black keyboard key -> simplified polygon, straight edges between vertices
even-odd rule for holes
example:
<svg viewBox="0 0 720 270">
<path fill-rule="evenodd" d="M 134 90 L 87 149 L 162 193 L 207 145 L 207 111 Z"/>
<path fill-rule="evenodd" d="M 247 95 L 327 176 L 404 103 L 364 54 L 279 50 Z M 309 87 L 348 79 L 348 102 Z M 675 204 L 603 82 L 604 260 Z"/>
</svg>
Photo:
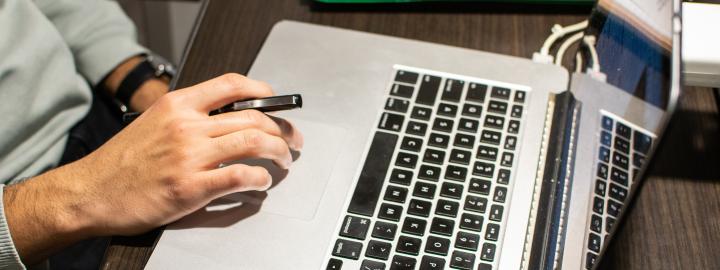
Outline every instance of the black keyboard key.
<svg viewBox="0 0 720 270">
<path fill-rule="evenodd" d="M 348 208 L 348 212 L 366 216 L 372 216 L 376 208 L 377 202 L 380 196 L 383 184 L 398 137 L 397 135 L 381 132 L 376 132 L 372 142 L 368 153 L 368 157 L 365 161 L 362 171 Z"/>
<path fill-rule="evenodd" d="M 440 196 L 445 197 L 456 199 L 460 199 L 462 195 L 463 190 L 463 186 L 461 185 L 449 182 L 443 182 L 441 188 L 440 192 Z"/>
<path fill-rule="evenodd" d="M 601 233 L 602 227 L 602 219 L 600 216 L 593 214 L 591 217 L 591 221 L 590 228 L 591 230 L 597 233 Z"/>
<path fill-rule="evenodd" d="M 493 161 L 497 160 L 498 152 L 497 148 L 488 146 L 480 145 L 478 148 L 476 157 L 479 159 L 490 160 L 488 161 Z"/>
<path fill-rule="evenodd" d="M 432 146 L 445 149 L 448 146 L 450 138 L 448 135 L 441 134 L 435 133 L 431 133 L 429 139 L 428 143 L 431 147 Z"/>
<path fill-rule="evenodd" d="M 385 109 L 389 111 L 399 112 L 402 113 L 406 113 L 408 109 L 409 105 L 409 101 L 405 100 L 392 98 L 388 98 L 386 102 Z"/>
<path fill-rule="evenodd" d="M 614 121 L 609 117 L 607 116 L 603 116 L 601 121 L 601 125 L 604 130 L 611 131 L 613 130 L 613 125 Z"/>
<path fill-rule="evenodd" d="M 488 261 L 493 261 L 495 255 L 496 245 L 492 243 L 484 243 L 482 247 L 481 255 L 480 256 L 481 260 Z"/>
<path fill-rule="evenodd" d="M 480 236 L 476 234 L 462 231 L 459 231 L 455 239 L 455 247 L 472 251 L 476 251 L 479 245 L 480 240 Z"/>
<path fill-rule="evenodd" d="M 607 148 L 603 146 L 601 146 L 599 150 L 598 156 L 599 160 L 604 161 L 602 162 L 609 163 L 610 161 L 610 150 Z"/>
<path fill-rule="evenodd" d="M 347 215 L 344 219 L 343 224 L 341 228 L 340 235 L 346 237 L 353 238 L 361 240 L 364 240 L 370 225 L 370 219 L 363 218 Z"/>
<path fill-rule="evenodd" d="M 440 77 L 429 75 L 425 75 L 422 77 L 416 100 L 417 103 L 432 106 L 434 105 L 441 81 Z"/>
<path fill-rule="evenodd" d="M 436 234 L 449 236 L 453 234 L 452 233 L 454 228 L 454 221 L 452 220 L 438 217 L 434 217 L 432 223 L 431 222 L 430 232 Z"/>
<path fill-rule="evenodd" d="M 384 263 L 365 259 L 367 260 L 363 260 L 360 269 L 365 270 L 383 270 L 385 269 L 385 265 Z"/>
<path fill-rule="evenodd" d="M 597 255 L 590 252 L 587 252 L 586 259 L 586 264 L 585 269 L 589 270 L 593 269 L 592 268 L 595 264 L 597 259 Z"/>
<path fill-rule="evenodd" d="M 526 92 L 522 91 L 516 91 L 514 101 L 518 103 L 524 103 L 526 96 Z"/>
<path fill-rule="evenodd" d="M 342 269 L 343 261 L 336 258 L 331 258 L 328 263 L 326 269 L 327 270 L 340 270 Z"/>
<path fill-rule="evenodd" d="M 474 193 L 485 195 L 489 194 L 491 187 L 491 181 L 482 179 L 472 178 L 470 181 L 469 192 Z"/>
<path fill-rule="evenodd" d="M 619 203 L 614 201 L 615 200 L 608 200 L 607 203 L 607 213 L 612 216 L 614 217 L 618 217 L 619 214 L 622 207 L 622 204 Z"/>
<path fill-rule="evenodd" d="M 453 144 L 454 146 L 472 149 L 474 145 L 475 138 L 474 136 L 461 133 L 457 133 Z"/>
<path fill-rule="evenodd" d="M 407 236 L 401 235 L 398 240 L 396 251 L 402 253 L 414 255 L 417 255 L 419 252 L 421 244 L 421 239 Z"/>
<path fill-rule="evenodd" d="M 472 133 L 476 133 L 478 129 L 479 121 L 465 118 L 461 118 L 459 122 L 458 129 L 459 130 L 468 132 Z"/>
<path fill-rule="evenodd" d="M 612 135 L 608 132 L 603 130 L 602 132 L 601 130 L 600 140 L 601 144 L 607 146 L 607 147 L 611 147 Z"/>
<path fill-rule="evenodd" d="M 464 85 L 464 81 L 449 79 L 447 79 L 445 83 L 445 87 L 444 87 L 442 95 L 442 99 L 450 101 L 459 102 L 462 94 L 462 92 Z"/>
<path fill-rule="evenodd" d="M 464 212 L 461 216 L 460 221 L 460 225 L 459 223 L 460 228 L 480 232 L 482 229 L 483 222 L 483 218 L 481 217 L 482 216 L 465 213 Z"/>
<path fill-rule="evenodd" d="M 406 199 L 408 193 L 408 189 L 406 188 L 396 186 L 392 185 L 388 185 L 388 186 L 385 193 L 384 200 L 394 202 L 400 203 L 404 203 Z"/>
<path fill-rule="evenodd" d="M 392 223 L 382 222 L 384 221 L 376 221 L 374 226 L 373 228 L 372 237 L 377 238 L 389 240 L 393 240 L 396 234 L 397 230 L 397 225 Z"/>
<path fill-rule="evenodd" d="M 465 104 L 462 111 L 462 115 L 477 118 L 479 119 L 482 115 L 482 106 L 470 104 Z"/>
<path fill-rule="evenodd" d="M 520 122 L 516 120 L 510 120 L 508 125 L 507 132 L 513 134 L 518 134 L 520 126 Z"/>
<path fill-rule="evenodd" d="M 409 137 L 407 136 L 403 138 L 401 145 L 401 149 L 415 152 L 419 152 L 422 146 L 422 139 L 413 137 Z"/>
<path fill-rule="evenodd" d="M 480 142 L 487 143 L 495 145 L 499 145 L 502 135 L 500 132 L 496 132 L 488 130 L 484 130 L 481 134 Z"/>
<path fill-rule="evenodd" d="M 438 112 L 437 110 L 438 115 L 441 115 L 451 117 L 455 117 L 457 113 L 458 108 L 457 105 L 453 105 L 444 103 L 440 103 L 438 107 Z"/>
<path fill-rule="evenodd" d="M 410 84 L 414 84 L 416 83 L 419 76 L 417 73 L 411 72 L 408 71 L 398 70 L 395 77 L 395 81 L 400 82 L 408 83 Z"/>
<path fill-rule="evenodd" d="M 440 171 L 442 170 L 438 167 L 427 165 L 422 165 L 420 168 L 418 178 L 426 180 L 434 181 L 438 181 L 440 176 Z"/>
<path fill-rule="evenodd" d="M 467 177 L 467 170 L 465 167 L 461 167 L 452 165 L 448 165 L 446 169 L 445 175 L 444 178 L 447 179 L 457 181 L 464 182 Z"/>
<path fill-rule="evenodd" d="M 425 136 L 425 134 L 427 130 L 427 124 L 417 122 L 413 121 L 409 121 L 405 132 L 409 134 L 420 136 Z"/>
<path fill-rule="evenodd" d="M 601 243 L 601 237 L 598 235 L 594 233 L 590 233 L 588 241 L 588 249 L 597 253 L 601 252 L 600 251 Z"/>
<path fill-rule="evenodd" d="M 593 211 L 598 214 L 602 215 L 603 214 L 604 204 L 604 200 L 600 197 L 595 196 L 593 200 Z"/>
<path fill-rule="evenodd" d="M 617 122 L 616 127 L 615 134 L 620 136 L 628 140 L 632 137 L 631 136 L 632 130 L 627 126 L 620 122 Z"/>
<path fill-rule="evenodd" d="M 634 133 L 633 140 L 633 149 L 645 155 L 649 152 L 650 148 L 652 145 L 652 137 L 649 136 L 639 131 L 635 131 Z"/>
<path fill-rule="evenodd" d="M 429 149 L 426 149 L 424 154 L 423 161 L 427 163 L 431 163 L 441 165 L 444 163 L 445 156 L 445 152 L 439 150 L 431 149 L 427 148 Z"/>
<path fill-rule="evenodd" d="M 628 178 L 628 173 L 615 167 L 612 167 L 610 175 L 610 179 L 615 182 L 627 187 L 628 186 L 629 176 Z"/>
<path fill-rule="evenodd" d="M 427 222 L 424 220 L 416 218 L 410 217 L 406 217 L 403 224 L 402 231 L 404 233 L 416 235 L 420 236 L 424 235 L 426 227 L 427 227 Z"/>
<path fill-rule="evenodd" d="M 598 163 L 596 175 L 600 178 L 603 179 L 607 179 L 609 171 L 609 169 L 607 165 L 603 163 Z"/>
<path fill-rule="evenodd" d="M 469 270 L 473 268 L 474 264 L 475 258 L 474 254 L 461 251 L 453 251 L 452 255 L 450 259 L 450 266 L 453 268 L 458 269 Z"/>
<path fill-rule="evenodd" d="M 383 203 L 380 208 L 378 215 L 379 218 L 394 221 L 399 221 L 402 213 L 402 206 L 387 203 Z"/>
<path fill-rule="evenodd" d="M 436 209 L 435 214 L 445 216 L 453 217 L 457 216 L 459 205 L 459 203 L 452 201 L 441 199 L 439 200 L 438 200 Z"/>
<path fill-rule="evenodd" d="M 622 137 L 615 137 L 614 144 L 614 149 L 615 149 L 627 155 L 628 155 L 630 150 L 630 146 L 629 141 L 626 140 L 621 138 Z"/>
<path fill-rule="evenodd" d="M 614 152 L 613 155 L 612 159 L 612 163 L 616 166 L 618 166 L 623 169 L 626 170 L 628 170 L 629 166 L 629 158 L 626 156 L 618 152 Z"/>
<path fill-rule="evenodd" d="M 487 111 L 497 113 L 503 115 L 505 114 L 507 110 L 507 106 L 508 106 L 506 102 L 502 102 L 493 100 L 491 100 L 488 105 Z"/>
<path fill-rule="evenodd" d="M 398 166 L 412 169 L 415 168 L 416 164 L 417 164 L 418 156 L 413 154 L 403 152 L 399 152 L 397 155 L 395 165 Z M 374 158 L 374 156 L 367 155 L 369 156 L 367 157 Z"/>
<path fill-rule="evenodd" d="M 390 265 L 390 270 L 414 270 L 417 262 L 416 259 L 400 255 L 395 255 L 393 258 L 392 262 Z"/>
<path fill-rule="evenodd" d="M 505 118 L 501 116 L 487 115 L 484 122 L 484 127 L 489 128 L 493 128 L 501 130 L 504 128 L 505 120 Z"/>
<path fill-rule="evenodd" d="M 510 167 L 512 166 L 514 158 L 514 154 L 511 152 L 504 152 L 502 155 L 501 162 L 501 166 Z"/>
<path fill-rule="evenodd" d="M 400 169 L 393 169 L 392 174 L 391 172 L 390 182 L 405 185 L 410 185 L 411 181 L 413 177 L 413 172 L 411 171 Z"/>
<path fill-rule="evenodd" d="M 468 87 L 468 92 L 466 98 L 466 100 L 471 101 L 482 103 L 486 100 L 485 99 L 487 92 L 487 86 L 482 84 L 472 83 L 470 83 Z"/>
<path fill-rule="evenodd" d="M 480 270 L 493 270 L 493 268 L 491 264 L 483 263 L 481 263 L 479 264 L 477 269 Z"/>
<path fill-rule="evenodd" d="M 494 241 L 498 241 L 500 228 L 500 225 L 495 223 L 488 223 L 485 233 L 485 239 L 487 240 Z"/>
<path fill-rule="evenodd" d="M 390 243 L 374 240 L 370 240 L 367 247 L 365 255 L 367 257 L 379 259 L 383 260 L 387 260 L 390 254 L 391 250 L 391 245 Z"/>
<path fill-rule="evenodd" d="M 336 256 L 356 260 L 358 259 L 361 253 L 362 249 L 362 243 L 349 240 L 342 239 L 338 239 L 335 244 L 333 248 L 333 256 Z"/>
<path fill-rule="evenodd" d="M 493 177 L 494 171 L 494 164 L 487 163 L 478 161 L 474 163 L 473 170 L 473 175 L 486 177 L 491 178 Z"/>
<path fill-rule="evenodd" d="M 428 108 L 416 106 L 414 106 L 411 113 L 411 118 L 423 120 L 429 120 L 432 113 L 432 110 Z"/>
<path fill-rule="evenodd" d="M 490 209 L 489 218 L 490 220 L 498 222 L 502 221 L 503 213 L 504 209 L 502 205 L 492 205 Z"/>
<path fill-rule="evenodd" d="M 612 198 L 617 200 L 621 202 L 624 202 L 626 197 L 627 197 L 627 189 L 624 188 L 615 184 L 616 183 L 610 183 L 609 190 L 609 196 Z"/>
<path fill-rule="evenodd" d="M 404 85 L 398 84 L 394 84 L 391 90 L 390 94 L 394 96 L 402 97 L 407 98 L 411 98 L 415 89 L 411 86 Z"/>
<path fill-rule="evenodd" d="M 500 169 L 498 172 L 497 182 L 501 184 L 509 184 L 510 178 L 510 170 L 506 169 Z"/>
<path fill-rule="evenodd" d="M 390 113 L 383 113 L 380 123 L 377 128 L 393 131 L 397 131 L 396 132 L 401 130 L 404 120 L 404 116 L 398 114 Z"/>
<path fill-rule="evenodd" d="M 597 181 L 596 179 L 595 190 L 595 194 L 600 195 L 598 196 L 604 197 L 606 193 L 606 187 L 607 189 L 606 182 L 599 179 Z"/>
<path fill-rule="evenodd" d="M 483 213 L 486 211 L 487 204 L 487 200 L 486 198 L 468 195 L 465 200 L 464 206 L 464 210 L 476 212 Z"/>
<path fill-rule="evenodd" d="M 419 181 L 415 184 L 413 192 L 413 196 L 418 197 L 430 199 L 433 199 L 435 194 L 436 189 L 436 185 L 434 184 Z"/>
<path fill-rule="evenodd" d="M 645 162 L 645 158 L 643 155 L 636 153 L 634 153 L 632 158 L 633 160 L 633 166 L 640 168 Z"/>
<path fill-rule="evenodd" d="M 444 259 L 432 256 L 426 255 L 422 257 L 421 262 L 419 268 L 419 270 L 440 270 L 444 269 L 446 263 Z"/>
<path fill-rule="evenodd" d="M 606 217 L 606 222 L 605 231 L 608 233 L 610 233 L 615 223 L 616 219 L 615 219 L 611 217 Z"/>
<path fill-rule="evenodd" d="M 493 199 L 493 201 L 501 203 L 504 203 L 506 200 L 507 192 L 507 188 L 501 186 L 497 186 L 495 189 Z"/>
<path fill-rule="evenodd" d="M 429 236 L 426 243 L 425 248 L 425 252 L 428 253 L 440 255 L 447 255 L 448 253 L 449 248 L 450 244 L 450 240 L 449 239 L 433 236 Z"/>
<path fill-rule="evenodd" d="M 409 204 L 407 213 L 410 214 L 423 217 L 427 217 L 429 216 L 432 205 L 432 203 L 428 201 L 420 200 L 416 199 L 412 199 Z"/>
<path fill-rule="evenodd" d="M 452 120 L 441 118 L 437 117 L 439 118 L 435 118 L 433 126 L 433 130 L 438 131 L 440 131 L 450 133 L 452 130 L 454 125 L 454 121 Z"/>
<path fill-rule="evenodd" d="M 457 149 L 453 149 L 450 154 L 450 159 L 449 157 L 450 162 L 459 164 L 463 164 L 465 165 L 469 164 L 471 156 L 471 152 L 463 150 Z"/>
<path fill-rule="evenodd" d="M 506 136 L 504 148 L 508 150 L 514 150 L 516 149 L 517 141 L 517 137 L 513 136 Z"/>
<path fill-rule="evenodd" d="M 523 106 L 517 105 L 513 105 L 511 109 L 511 117 L 518 118 L 519 118 L 522 116 L 523 110 Z"/>
<path fill-rule="evenodd" d="M 493 87 L 491 93 L 491 97 L 496 98 L 507 100 L 509 99 L 511 92 L 511 90 L 507 88 L 499 87 Z"/>
</svg>

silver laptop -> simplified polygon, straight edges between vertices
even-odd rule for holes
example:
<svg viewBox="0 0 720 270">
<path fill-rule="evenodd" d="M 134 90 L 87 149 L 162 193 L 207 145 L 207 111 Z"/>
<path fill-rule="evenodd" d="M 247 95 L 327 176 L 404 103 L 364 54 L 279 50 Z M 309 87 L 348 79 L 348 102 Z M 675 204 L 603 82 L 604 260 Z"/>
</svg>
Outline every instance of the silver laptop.
<svg viewBox="0 0 720 270">
<path fill-rule="evenodd" d="M 678 8 L 668 1 L 601 0 L 593 13 L 586 34 L 596 36 L 596 50 L 585 50 L 596 61 L 588 65 L 591 74 L 573 73 L 561 67 L 503 55 L 291 21 L 281 21 L 271 31 L 248 76 L 271 83 L 279 94 L 302 93 L 306 107 L 277 114 L 292 120 L 305 134 L 306 146 L 290 171 L 280 171 L 265 161 L 241 161 L 270 167 L 275 184 L 268 192 L 239 193 L 216 200 L 207 207 L 171 225 L 164 231 L 146 268 L 153 269 L 592 269 L 604 249 L 656 144 L 675 105 L 679 92 Z"/>
</svg>

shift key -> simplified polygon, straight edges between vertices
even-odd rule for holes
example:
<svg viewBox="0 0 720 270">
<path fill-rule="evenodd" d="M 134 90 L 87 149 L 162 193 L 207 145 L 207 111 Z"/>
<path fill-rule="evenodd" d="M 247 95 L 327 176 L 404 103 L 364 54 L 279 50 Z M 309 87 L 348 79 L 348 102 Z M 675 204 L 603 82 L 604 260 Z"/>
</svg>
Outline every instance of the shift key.
<svg viewBox="0 0 720 270">
<path fill-rule="evenodd" d="M 439 89 L 441 82 L 441 78 L 436 76 L 428 75 L 424 75 L 421 82 L 416 100 L 417 103 L 427 105 L 433 106 L 435 102 Z"/>
</svg>

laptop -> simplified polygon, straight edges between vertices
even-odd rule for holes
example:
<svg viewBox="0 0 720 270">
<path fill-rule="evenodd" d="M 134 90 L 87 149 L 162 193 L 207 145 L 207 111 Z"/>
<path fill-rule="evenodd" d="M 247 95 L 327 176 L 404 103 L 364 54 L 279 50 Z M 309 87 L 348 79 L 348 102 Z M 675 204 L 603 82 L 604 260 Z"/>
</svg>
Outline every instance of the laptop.
<svg viewBox="0 0 720 270">
<path fill-rule="evenodd" d="M 302 93 L 305 108 L 276 114 L 292 120 L 305 134 L 306 145 L 290 171 L 280 171 L 265 160 L 239 161 L 269 167 L 275 183 L 267 192 L 234 193 L 166 227 L 146 267 L 150 269 L 593 269 L 612 236 L 675 107 L 679 93 L 679 3 L 666 1 L 601 0 L 592 13 L 586 34 L 595 37 L 597 49 L 581 51 L 596 61 L 583 64 L 590 72 L 582 73 L 517 57 L 285 20 L 274 26 L 247 76 L 269 82 L 279 94 Z"/>
</svg>

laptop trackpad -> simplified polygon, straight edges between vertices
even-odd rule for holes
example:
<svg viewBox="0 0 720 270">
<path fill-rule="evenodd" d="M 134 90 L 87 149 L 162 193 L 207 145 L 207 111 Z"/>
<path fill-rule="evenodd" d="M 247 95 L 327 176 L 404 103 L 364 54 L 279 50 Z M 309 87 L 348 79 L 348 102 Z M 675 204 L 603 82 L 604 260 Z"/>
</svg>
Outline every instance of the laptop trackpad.
<svg viewBox="0 0 720 270">
<path fill-rule="evenodd" d="M 341 147 L 341 143 L 345 138 L 345 129 L 321 123 L 301 120 L 292 121 L 303 134 L 305 141 L 304 146 L 298 157 L 288 171 L 280 170 L 268 160 L 246 160 L 239 163 L 262 166 L 268 169 L 273 179 L 273 186 L 265 192 L 244 192 L 227 195 L 224 198 L 245 203 L 260 205 L 260 211 L 307 220 L 311 220 L 314 216 L 325 189 Z"/>
</svg>

